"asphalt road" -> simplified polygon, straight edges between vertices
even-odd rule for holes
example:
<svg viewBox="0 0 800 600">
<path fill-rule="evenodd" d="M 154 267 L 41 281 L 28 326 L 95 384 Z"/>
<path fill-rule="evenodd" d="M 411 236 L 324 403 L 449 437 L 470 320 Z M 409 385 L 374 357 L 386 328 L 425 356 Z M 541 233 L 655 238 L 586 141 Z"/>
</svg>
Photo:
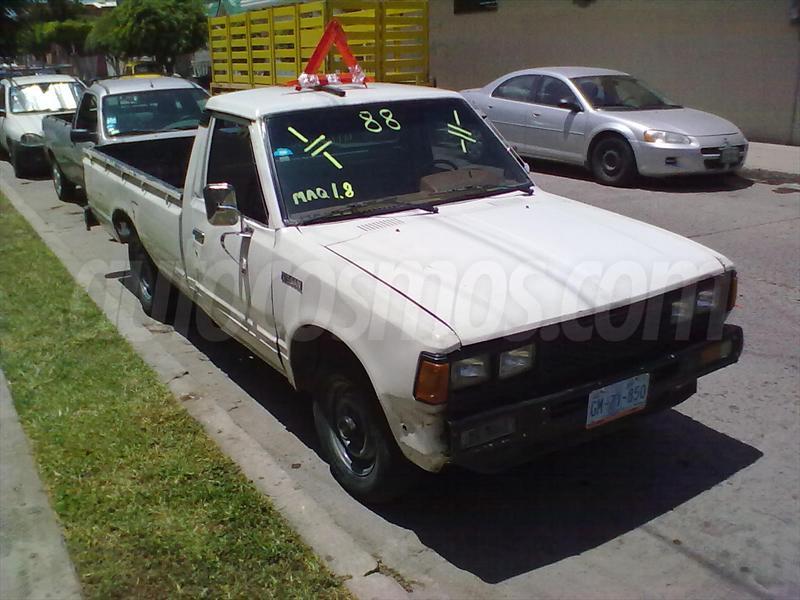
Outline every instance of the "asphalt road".
<svg viewBox="0 0 800 600">
<path fill-rule="evenodd" d="M 454 471 L 429 479 L 400 504 L 375 510 L 362 506 L 341 491 L 318 456 L 309 406 L 281 378 L 233 341 L 211 342 L 208 335 L 177 322 L 174 329 L 145 318 L 130 300 L 125 249 L 98 229 L 84 231 L 80 206 L 58 202 L 49 181 L 15 181 L 8 163 L 2 162 L 0 175 L 59 237 L 81 266 L 78 279 L 84 286 L 102 290 L 121 329 L 172 355 L 227 414 L 288 472 L 295 487 L 308 493 L 323 509 L 329 524 L 338 525 L 410 589 L 409 597 L 500 598 L 797 598 L 800 594 L 800 340 L 800 183 L 789 180 L 754 181 L 744 178 L 647 182 L 632 190 L 606 188 L 589 181 L 580 170 L 535 164 L 541 188 L 668 228 L 721 251 L 737 263 L 740 275 L 740 299 L 730 321 L 745 327 L 745 351 L 739 364 L 701 379 L 699 393 L 677 408 L 653 417 L 636 429 L 547 457 L 503 474 L 490 476 Z"/>
</svg>

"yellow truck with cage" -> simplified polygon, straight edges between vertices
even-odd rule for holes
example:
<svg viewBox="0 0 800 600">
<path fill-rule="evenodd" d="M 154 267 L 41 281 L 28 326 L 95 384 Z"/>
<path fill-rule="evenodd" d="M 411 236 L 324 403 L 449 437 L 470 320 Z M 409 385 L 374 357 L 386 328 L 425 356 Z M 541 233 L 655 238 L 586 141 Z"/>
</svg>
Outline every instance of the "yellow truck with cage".
<svg viewBox="0 0 800 600">
<path fill-rule="evenodd" d="M 281 85 L 296 79 L 317 45 L 328 22 L 335 18 L 343 27 L 350 47 L 367 75 L 378 81 L 425 85 L 429 84 L 428 33 L 428 0 L 317 0 L 278 5 L 234 15 L 212 17 L 208 19 L 211 69 L 211 89 L 213 94 L 268 85 Z M 339 55 L 332 52 L 326 59 L 323 72 L 347 71 Z"/>
</svg>

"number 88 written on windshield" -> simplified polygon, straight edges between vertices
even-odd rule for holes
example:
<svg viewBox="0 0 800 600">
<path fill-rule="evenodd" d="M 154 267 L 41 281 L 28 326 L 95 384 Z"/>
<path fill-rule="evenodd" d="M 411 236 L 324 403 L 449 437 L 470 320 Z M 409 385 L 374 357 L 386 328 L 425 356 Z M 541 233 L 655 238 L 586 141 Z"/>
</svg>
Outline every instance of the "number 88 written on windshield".
<svg viewBox="0 0 800 600">
<path fill-rule="evenodd" d="M 372 133 L 377 134 L 382 132 L 384 128 L 380 121 L 376 120 L 370 111 L 360 111 L 358 114 L 359 118 L 364 121 L 364 126 L 366 130 Z M 391 110 L 387 108 L 383 108 L 378 111 L 379 116 L 383 118 L 386 127 L 394 131 L 398 131 L 402 128 L 400 122 L 395 119 Z"/>
<path fill-rule="evenodd" d="M 304 190 L 297 191 L 292 194 L 292 199 L 295 205 L 299 205 L 304 203 L 327 199 L 351 199 L 355 197 L 355 190 L 350 182 L 345 181 L 340 184 L 331 181 L 330 188 L 322 187 L 311 188 Z"/>
</svg>

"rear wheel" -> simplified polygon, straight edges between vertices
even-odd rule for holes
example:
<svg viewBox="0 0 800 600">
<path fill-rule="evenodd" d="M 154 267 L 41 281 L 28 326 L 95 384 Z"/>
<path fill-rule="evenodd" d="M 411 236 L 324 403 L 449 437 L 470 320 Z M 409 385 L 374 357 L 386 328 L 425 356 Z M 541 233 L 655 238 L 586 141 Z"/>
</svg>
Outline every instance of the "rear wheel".
<svg viewBox="0 0 800 600">
<path fill-rule="evenodd" d="M 329 463 L 333 475 L 343 488 L 356 498 L 373 503 L 387 502 L 397 497 L 415 482 L 421 472 L 405 458 L 396 443 L 369 382 L 359 369 L 344 366 L 323 374 L 320 378 L 314 401 L 314 420 L 324 456 Z"/>
<path fill-rule="evenodd" d="M 165 321 L 170 318 L 170 314 L 174 307 L 176 299 L 176 291 L 170 283 L 159 271 L 157 267 L 137 236 L 133 234 L 129 240 L 128 248 L 131 276 L 134 292 L 139 300 L 145 314 L 158 320 Z"/>
<path fill-rule="evenodd" d="M 71 201 L 75 198 L 76 186 L 65 177 L 54 156 L 50 156 L 51 168 L 51 174 L 57 196 L 61 201 L 67 202 Z"/>
<path fill-rule="evenodd" d="M 618 186 L 626 186 L 632 183 L 637 174 L 635 157 L 631 148 L 627 141 L 615 136 L 602 139 L 594 146 L 591 157 L 591 169 L 596 180 L 607 185 Z"/>
</svg>

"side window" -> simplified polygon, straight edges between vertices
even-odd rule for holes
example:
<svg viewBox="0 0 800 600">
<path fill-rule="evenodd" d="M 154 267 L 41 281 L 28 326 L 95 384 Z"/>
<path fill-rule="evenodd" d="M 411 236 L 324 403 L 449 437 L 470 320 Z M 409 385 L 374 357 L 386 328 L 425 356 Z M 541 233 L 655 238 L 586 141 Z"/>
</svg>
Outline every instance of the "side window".
<svg viewBox="0 0 800 600">
<path fill-rule="evenodd" d="M 85 129 L 93 132 L 97 132 L 98 125 L 97 112 L 97 100 L 95 95 L 87 92 L 83 96 L 77 114 L 75 125 L 75 129 Z"/>
<path fill-rule="evenodd" d="M 563 99 L 577 103 L 577 99 L 566 83 L 553 77 L 547 76 L 543 76 L 538 90 L 535 97 L 535 102 L 538 104 L 553 106 L 557 106 L 559 102 Z"/>
<path fill-rule="evenodd" d="M 228 183 L 234 186 L 240 211 L 244 215 L 263 224 L 267 223 L 265 204 L 251 143 L 248 125 L 244 123 L 215 118 L 205 183 Z"/>
<path fill-rule="evenodd" d="M 498 98 L 524 102 L 531 102 L 535 81 L 538 76 L 532 75 L 520 75 L 512 78 L 500 84 L 493 92 L 491 96 Z"/>
<path fill-rule="evenodd" d="M 6 87 L 4 83 L 3 83 L 1 84 L 0 85 L 0 110 L 4 110 L 6 106 Z"/>
</svg>

